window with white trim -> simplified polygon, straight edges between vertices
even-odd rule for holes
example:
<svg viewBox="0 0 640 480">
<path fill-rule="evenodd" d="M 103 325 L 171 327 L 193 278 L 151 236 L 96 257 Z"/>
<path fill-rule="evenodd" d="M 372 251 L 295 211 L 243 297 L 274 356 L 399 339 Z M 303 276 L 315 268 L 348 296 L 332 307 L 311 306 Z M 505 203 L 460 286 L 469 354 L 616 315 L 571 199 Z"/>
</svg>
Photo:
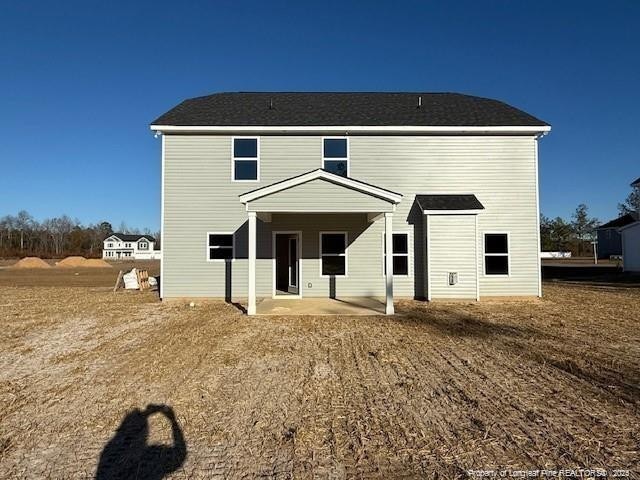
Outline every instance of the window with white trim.
<svg viewBox="0 0 640 480">
<path fill-rule="evenodd" d="M 213 261 L 221 261 L 233 259 L 234 253 L 234 243 L 233 234 L 223 233 L 208 233 L 208 260 Z"/>
<path fill-rule="evenodd" d="M 486 233 L 484 237 L 484 257 L 485 275 L 509 275 L 509 241 L 507 233 Z"/>
<path fill-rule="evenodd" d="M 393 273 L 395 275 L 409 275 L 409 266 L 408 233 L 393 233 L 392 239 Z M 383 272 L 386 276 L 386 243 L 384 233 L 383 236 Z"/>
<path fill-rule="evenodd" d="M 108 243 L 107 246 L 109 248 L 113 248 L 113 243 Z"/>
<path fill-rule="evenodd" d="M 323 138 L 323 169 L 335 174 L 347 177 L 349 176 L 349 167 L 348 138 Z"/>
<path fill-rule="evenodd" d="M 232 150 L 232 177 L 233 181 L 257 181 L 259 178 L 259 140 L 256 136 L 251 138 L 245 137 L 237 137 L 233 139 Z"/>
<path fill-rule="evenodd" d="M 347 272 L 347 259 L 346 255 L 347 245 L 347 236 L 346 232 L 329 232 L 320 234 L 321 273 L 322 276 L 346 276 Z"/>
<path fill-rule="evenodd" d="M 148 244 L 147 242 L 140 242 L 138 246 L 139 249 L 142 250 L 147 250 L 149 245 Z"/>
</svg>

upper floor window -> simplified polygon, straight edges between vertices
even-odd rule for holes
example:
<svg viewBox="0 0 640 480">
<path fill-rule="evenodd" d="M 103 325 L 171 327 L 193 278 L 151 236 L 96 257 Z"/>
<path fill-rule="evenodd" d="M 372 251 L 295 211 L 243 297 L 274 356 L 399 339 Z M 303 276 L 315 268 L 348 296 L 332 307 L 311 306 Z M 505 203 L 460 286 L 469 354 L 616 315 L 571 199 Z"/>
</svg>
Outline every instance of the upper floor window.
<svg viewBox="0 0 640 480">
<path fill-rule="evenodd" d="M 112 244 L 111 242 L 107 244 L 108 248 L 112 248 L 113 246 L 113 242 Z"/>
<path fill-rule="evenodd" d="M 139 245 L 139 249 L 144 250 L 146 250 L 148 247 L 148 243 L 146 242 L 140 242 Z"/>
<path fill-rule="evenodd" d="M 233 137 L 232 142 L 232 181 L 259 181 L 259 139 L 256 137 Z"/>
<path fill-rule="evenodd" d="M 348 139 L 343 137 L 339 138 L 334 138 L 328 137 L 323 139 L 323 169 L 335 174 L 347 177 L 349 176 L 349 156 Z"/>
<path fill-rule="evenodd" d="M 509 275 L 509 241 L 507 233 L 486 233 L 484 239 L 485 275 Z"/>
</svg>

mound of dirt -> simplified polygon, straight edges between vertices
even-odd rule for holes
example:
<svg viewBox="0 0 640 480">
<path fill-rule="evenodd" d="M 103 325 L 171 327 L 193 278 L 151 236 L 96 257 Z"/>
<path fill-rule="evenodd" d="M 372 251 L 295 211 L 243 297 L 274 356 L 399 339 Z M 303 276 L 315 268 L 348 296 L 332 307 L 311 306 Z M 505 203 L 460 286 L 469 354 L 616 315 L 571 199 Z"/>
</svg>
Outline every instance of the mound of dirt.
<svg viewBox="0 0 640 480">
<path fill-rule="evenodd" d="M 87 259 L 81 256 L 70 256 L 56 263 L 56 267 L 82 267 L 86 265 Z"/>
<path fill-rule="evenodd" d="M 86 259 L 86 260 L 82 266 L 84 267 L 103 268 L 113 268 L 112 265 L 101 259 Z"/>
<path fill-rule="evenodd" d="M 33 268 L 51 268 L 51 266 L 43 260 L 38 257 L 26 257 L 16 262 L 18 263 L 13 264 L 10 268 L 20 269 Z"/>
<path fill-rule="evenodd" d="M 78 268 L 76 267 L 103 268 L 113 268 L 110 264 L 105 261 L 101 259 L 88 259 L 84 257 L 80 256 L 70 256 L 56 263 L 56 267 Z"/>
</svg>

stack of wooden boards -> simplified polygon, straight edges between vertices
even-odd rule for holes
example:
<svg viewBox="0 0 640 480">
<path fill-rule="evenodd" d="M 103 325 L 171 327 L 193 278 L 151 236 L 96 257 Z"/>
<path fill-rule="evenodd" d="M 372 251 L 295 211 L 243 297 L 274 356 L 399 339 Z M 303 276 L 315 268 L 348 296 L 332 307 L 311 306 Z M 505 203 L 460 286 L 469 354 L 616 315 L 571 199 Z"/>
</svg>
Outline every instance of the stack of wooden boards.
<svg viewBox="0 0 640 480">
<path fill-rule="evenodd" d="M 157 285 L 156 279 L 149 276 L 148 271 L 134 268 L 129 272 L 124 274 L 124 271 L 120 270 L 113 290 L 115 293 L 123 282 L 124 289 L 133 289 L 143 291 L 148 290 Z"/>
</svg>

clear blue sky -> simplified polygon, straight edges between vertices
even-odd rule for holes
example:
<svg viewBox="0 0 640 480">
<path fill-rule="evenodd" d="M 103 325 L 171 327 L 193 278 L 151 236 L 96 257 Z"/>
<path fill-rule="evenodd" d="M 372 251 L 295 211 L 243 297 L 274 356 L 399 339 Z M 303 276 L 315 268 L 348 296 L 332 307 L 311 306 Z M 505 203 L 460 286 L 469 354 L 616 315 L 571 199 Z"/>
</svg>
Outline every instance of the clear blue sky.
<svg viewBox="0 0 640 480">
<path fill-rule="evenodd" d="M 160 144 L 147 128 L 151 120 L 183 99 L 220 91 L 257 90 L 403 91 L 456 91 L 504 100 L 551 123 L 554 129 L 541 143 L 541 211 L 548 216 L 569 216 L 578 203 L 587 202 L 593 215 L 605 220 L 615 215 L 617 203 L 627 196 L 629 183 L 640 175 L 640 2 L 634 0 L 605 2 L 512 1 L 400 2 L 211 2 L 103 2 L 83 0 L 55 2 L 3 1 L 0 11 L 0 215 L 26 209 L 39 219 L 66 213 L 85 222 L 108 220 L 116 226 L 123 220 L 133 227 L 159 229 L 160 191 Z"/>
</svg>

